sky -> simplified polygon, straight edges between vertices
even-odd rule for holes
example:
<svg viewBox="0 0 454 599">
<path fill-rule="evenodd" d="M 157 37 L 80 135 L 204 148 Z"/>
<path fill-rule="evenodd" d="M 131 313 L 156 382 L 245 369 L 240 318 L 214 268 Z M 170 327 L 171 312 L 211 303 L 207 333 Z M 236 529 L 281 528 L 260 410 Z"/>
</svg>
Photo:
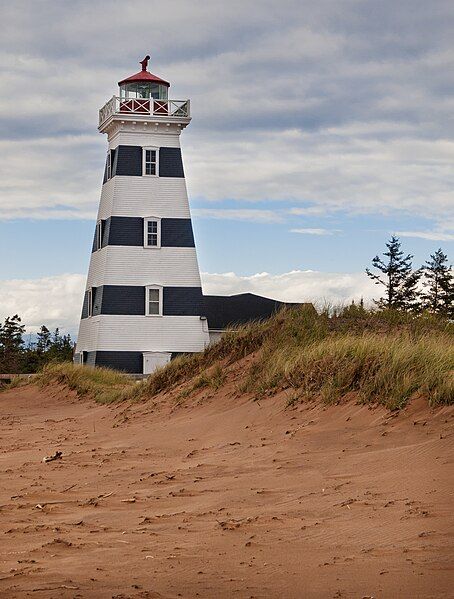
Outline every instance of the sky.
<svg viewBox="0 0 454 599">
<path fill-rule="evenodd" d="M 16 0 L 1 5 L 2 34 L 0 44 L 0 319 L 18 312 L 31 333 L 43 323 L 76 335 L 101 187 L 107 139 L 97 131 L 97 111 L 117 90 L 117 82 L 140 69 L 138 61 L 150 53 L 150 71 L 171 82 L 171 98 L 191 98 L 192 123 L 182 134 L 181 142 L 204 292 L 226 294 L 249 291 L 283 300 L 339 303 L 377 296 L 379 290 L 363 272 L 393 233 L 401 238 L 404 250 L 414 255 L 414 266 L 419 266 L 440 246 L 452 260 L 454 245 L 453 159 L 454 155 L 454 3 L 450 0 L 307 0 L 154 1 Z"/>
</svg>

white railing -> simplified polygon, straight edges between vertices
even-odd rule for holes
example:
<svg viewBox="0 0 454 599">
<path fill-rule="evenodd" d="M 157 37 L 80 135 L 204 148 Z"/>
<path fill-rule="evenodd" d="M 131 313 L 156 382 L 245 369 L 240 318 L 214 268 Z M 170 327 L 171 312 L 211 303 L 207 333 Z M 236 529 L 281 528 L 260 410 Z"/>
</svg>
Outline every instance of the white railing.
<svg viewBox="0 0 454 599">
<path fill-rule="evenodd" d="M 190 100 L 163 100 L 135 98 L 121 98 L 114 95 L 99 111 L 99 125 L 102 125 L 111 115 L 148 115 L 152 117 L 183 117 L 188 118 L 190 115 Z"/>
</svg>

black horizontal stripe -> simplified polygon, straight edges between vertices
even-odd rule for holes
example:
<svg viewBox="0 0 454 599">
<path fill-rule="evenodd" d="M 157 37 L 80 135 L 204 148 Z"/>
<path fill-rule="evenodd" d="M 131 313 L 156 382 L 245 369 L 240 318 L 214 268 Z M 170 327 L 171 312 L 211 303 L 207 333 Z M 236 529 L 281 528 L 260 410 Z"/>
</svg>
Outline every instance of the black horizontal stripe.
<svg viewBox="0 0 454 599">
<path fill-rule="evenodd" d="M 82 318 L 83 319 L 88 317 L 88 291 L 85 291 L 83 302 L 81 319 Z"/>
<path fill-rule="evenodd" d="M 119 145 L 116 149 L 110 150 L 111 160 L 111 178 L 116 175 L 123 176 L 143 176 L 143 156 L 144 148 L 140 146 Z M 184 178 L 184 171 L 181 152 L 181 148 L 167 147 L 163 146 L 158 149 L 159 177 Z M 107 162 L 104 172 L 103 183 L 107 182 Z"/>
<path fill-rule="evenodd" d="M 93 359 L 94 365 L 111 368 L 130 373 L 141 374 L 143 371 L 143 353 L 138 351 L 96 351 Z"/>
<path fill-rule="evenodd" d="M 167 218 L 163 218 L 161 221 L 161 245 L 164 247 L 195 247 L 195 244 L 191 219 Z"/>
<path fill-rule="evenodd" d="M 93 307 L 92 312 L 93 316 L 100 315 L 145 315 L 145 287 L 141 286 L 105 285 L 93 289 Z M 203 302 L 202 289 L 198 287 L 163 287 L 163 316 L 197 316 L 203 314 Z M 82 318 L 86 318 L 88 313 L 87 301 L 85 297 Z"/>
<path fill-rule="evenodd" d="M 142 176 L 142 147 L 138 146 L 125 146 L 119 145 L 114 155 L 112 167 L 112 176 L 118 175 L 123 176 Z"/>
<path fill-rule="evenodd" d="M 164 147 L 159 148 L 159 177 L 171 177 L 184 178 L 184 171 L 181 152 L 181 148 Z"/>
<path fill-rule="evenodd" d="M 91 366 L 99 366 L 106 367 L 133 374 L 143 374 L 143 351 L 88 351 L 83 352 L 83 364 Z M 181 352 L 169 352 L 171 355 L 171 359 L 184 354 Z M 76 354 L 75 361 L 79 359 Z"/>
<path fill-rule="evenodd" d="M 114 216 L 102 221 L 102 248 L 108 245 L 127 246 L 144 246 L 144 219 L 139 217 L 126 217 Z M 191 219 L 173 218 L 163 218 L 161 221 L 161 247 L 195 247 L 192 225 Z M 93 251 L 97 251 L 96 238 L 96 230 L 93 246 Z"/>
</svg>

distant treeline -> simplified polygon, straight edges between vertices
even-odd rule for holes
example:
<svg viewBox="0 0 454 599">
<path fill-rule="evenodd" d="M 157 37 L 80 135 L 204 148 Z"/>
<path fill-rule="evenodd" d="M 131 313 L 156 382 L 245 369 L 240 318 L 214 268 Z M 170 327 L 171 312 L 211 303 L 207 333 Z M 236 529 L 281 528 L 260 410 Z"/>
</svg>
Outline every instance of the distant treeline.
<svg viewBox="0 0 454 599">
<path fill-rule="evenodd" d="M 24 343 L 25 326 L 21 324 L 21 319 L 17 314 L 5 319 L 4 323 L 0 325 L 0 373 L 35 373 L 46 364 L 52 362 L 56 363 L 72 360 L 73 354 L 73 344 L 70 335 L 61 335 L 57 327 L 52 333 L 44 324 L 37 334 L 35 342 Z"/>
<path fill-rule="evenodd" d="M 386 250 L 383 254 L 383 259 L 377 255 L 372 261 L 372 267 L 376 272 L 366 269 L 367 274 L 382 290 L 381 298 L 374 300 L 377 310 L 390 310 L 416 314 L 427 312 L 454 321 L 454 280 L 452 268 L 445 253 L 440 248 L 418 269 L 414 269 L 412 262 L 413 256 L 402 251 L 400 240 L 394 235 L 386 245 Z M 6 319 L 0 326 L 0 373 L 34 373 L 46 364 L 52 362 L 58 363 L 72 360 L 73 352 L 73 344 L 69 335 L 61 335 L 58 328 L 52 333 L 44 324 L 36 336 L 36 342 L 24 343 L 25 326 L 21 324 L 21 319 L 17 314 Z M 362 301 L 360 306 L 351 305 L 350 310 L 364 310 Z"/>
</svg>

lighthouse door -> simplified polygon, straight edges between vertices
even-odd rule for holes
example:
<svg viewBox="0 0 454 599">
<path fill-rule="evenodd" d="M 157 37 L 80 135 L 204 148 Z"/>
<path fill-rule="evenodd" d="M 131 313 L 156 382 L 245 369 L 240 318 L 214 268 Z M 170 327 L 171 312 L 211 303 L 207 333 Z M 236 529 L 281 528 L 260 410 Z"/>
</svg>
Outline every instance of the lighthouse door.
<svg viewBox="0 0 454 599">
<path fill-rule="evenodd" d="M 158 368 L 165 366 L 169 362 L 171 358 L 171 353 L 163 352 L 143 352 L 143 374 L 150 374 Z"/>
</svg>

